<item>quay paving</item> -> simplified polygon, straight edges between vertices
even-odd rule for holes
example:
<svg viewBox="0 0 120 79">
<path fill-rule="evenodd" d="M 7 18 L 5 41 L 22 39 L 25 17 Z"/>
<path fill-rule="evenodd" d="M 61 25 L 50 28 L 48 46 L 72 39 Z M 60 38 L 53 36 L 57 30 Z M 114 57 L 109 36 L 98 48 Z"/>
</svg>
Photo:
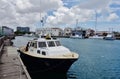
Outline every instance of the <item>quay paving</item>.
<svg viewBox="0 0 120 79">
<path fill-rule="evenodd" d="M 3 50 L 4 54 L 3 52 L 0 63 L 0 79 L 31 79 L 28 73 L 27 74 L 24 68 L 26 67 L 24 67 L 22 63 L 21 65 L 21 61 L 18 55 L 17 48 L 15 47 L 9 46 L 5 46 Z"/>
</svg>

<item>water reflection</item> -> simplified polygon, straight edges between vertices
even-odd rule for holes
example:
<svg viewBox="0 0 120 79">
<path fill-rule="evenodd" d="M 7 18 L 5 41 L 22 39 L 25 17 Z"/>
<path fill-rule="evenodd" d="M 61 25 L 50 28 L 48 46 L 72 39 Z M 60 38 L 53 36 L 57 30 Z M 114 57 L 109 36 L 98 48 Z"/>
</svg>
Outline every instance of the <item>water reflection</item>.
<svg viewBox="0 0 120 79">
<path fill-rule="evenodd" d="M 67 79 L 77 79 L 77 73 L 73 70 L 72 69 L 68 71 L 67 74 Z"/>
</svg>

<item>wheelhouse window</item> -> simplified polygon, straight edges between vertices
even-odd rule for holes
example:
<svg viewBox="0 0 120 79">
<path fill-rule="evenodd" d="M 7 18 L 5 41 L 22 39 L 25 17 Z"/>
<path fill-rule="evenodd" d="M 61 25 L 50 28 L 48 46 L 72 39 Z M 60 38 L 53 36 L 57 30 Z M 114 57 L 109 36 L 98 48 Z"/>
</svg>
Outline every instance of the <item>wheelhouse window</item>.
<svg viewBox="0 0 120 79">
<path fill-rule="evenodd" d="M 31 42 L 30 45 L 32 47 L 37 48 L 37 42 L 35 41 L 36 42 Z"/>
<path fill-rule="evenodd" d="M 34 48 L 37 48 L 37 42 L 34 43 Z"/>
<path fill-rule="evenodd" d="M 39 42 L 38 45 L 40 48 L 44 47 L 48 47 L 46 45 L 46 42 Z"/>
<path fill-rule="evenodd" d="M 55 42 L 57 46 L 61 46 L 60 42 L 59 41 L 55 41 Z"/>
<path fill-rule="evenodd" d="M 32 47 L 34 47 L 34 43 L 32 43 Z"/>
<path fill-rule="evenodd" d="M 32 46 L 32 42 L 31 41 L 29 45 Z"/>
<path fill-rule="evenodd" d="M 47 42 L 49 47 L 55 47 L 55 45 L 54 41 L 49 41 Z"/>
</svg>

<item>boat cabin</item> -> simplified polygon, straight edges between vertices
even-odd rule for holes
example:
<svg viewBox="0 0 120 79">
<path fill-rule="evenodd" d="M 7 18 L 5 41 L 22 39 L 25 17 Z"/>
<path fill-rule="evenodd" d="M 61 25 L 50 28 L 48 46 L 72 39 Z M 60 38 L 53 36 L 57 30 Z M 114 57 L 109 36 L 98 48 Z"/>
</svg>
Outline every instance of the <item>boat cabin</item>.
<svg viewBox="0 0 120 79">
<path fill-rule="evenodd" d="M 24 51 L 31 53 L 42 55 L 46 56 L 47 55 L 59 55 L 64 53 L 67 52 L 67 53 L 70 52 L 69 49 L 68 49 L 60 44 L 60 41 L 59 41 L 55 39 L 49 39 L 41 38 L 39 39 L 30 41 L 27 43 L 26 50 Z"/>
</svg>

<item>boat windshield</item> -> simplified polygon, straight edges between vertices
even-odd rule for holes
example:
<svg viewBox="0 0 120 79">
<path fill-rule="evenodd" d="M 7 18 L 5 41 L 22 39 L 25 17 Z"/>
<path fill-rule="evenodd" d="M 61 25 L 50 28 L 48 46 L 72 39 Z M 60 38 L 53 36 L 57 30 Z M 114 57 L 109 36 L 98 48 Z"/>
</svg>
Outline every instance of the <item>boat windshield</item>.
<svg viewBox="0 0 120 79">
<path fill-rule="evenodd" d="M 54 41 L 49 41 L 47 42 L 49 47 L 55 47 L 55 45 Z"/>
<path fill-rule="evenodd" d="M 43 47 L 47 47 L 46 44 L 46 42 L 39 42 L 38 45 L 40 48 Z"/>
<path fill-rule="evenodd" d="M 55 42 L 57 46 L 61 46 L 60 42 L 59 41 L 55 41 Z"/>
</svg>

